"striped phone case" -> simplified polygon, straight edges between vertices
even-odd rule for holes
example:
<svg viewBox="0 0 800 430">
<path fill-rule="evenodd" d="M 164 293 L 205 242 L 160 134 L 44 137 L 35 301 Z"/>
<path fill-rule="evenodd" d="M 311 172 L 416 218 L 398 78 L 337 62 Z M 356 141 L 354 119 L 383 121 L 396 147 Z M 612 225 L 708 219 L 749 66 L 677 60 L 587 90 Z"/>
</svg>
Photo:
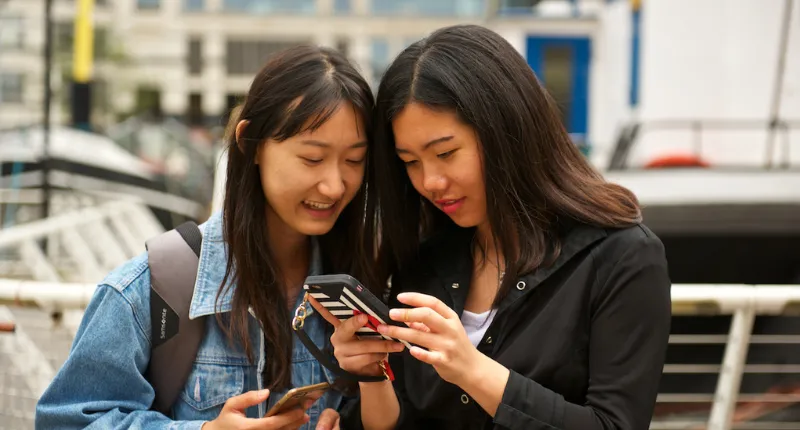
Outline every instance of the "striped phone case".
<svg viewBox="0 0 800 430">
<path fill-rule="evenodd" d="M 303 288 L 324 307 L 342 322 L 360 313 L 368 314 L 369 320 L 368 324 L 358 330 L 357 335 L 360 339 L 382 339 L 397 341 L 402 343 L 408 348 L 412 347 L 408 342 L 383 335 L 376 331 L 377 323 L 405 327 L 405 325 L 390 319 L 388 307 L 352 276 L 341 274 L 329 275 L 309 276 L 306 280 Z"/>
</svg>

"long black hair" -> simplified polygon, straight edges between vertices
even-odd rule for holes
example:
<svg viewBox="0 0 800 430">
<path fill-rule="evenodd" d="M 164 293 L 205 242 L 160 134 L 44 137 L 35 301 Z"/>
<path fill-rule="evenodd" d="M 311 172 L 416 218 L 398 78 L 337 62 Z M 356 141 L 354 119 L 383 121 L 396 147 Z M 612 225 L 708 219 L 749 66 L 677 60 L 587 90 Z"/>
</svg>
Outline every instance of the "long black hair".
<svg viewBox="0 0 800 430">
<path fill-rule="evenodd" d="M 564 220 L 605 227 L 622 227 L 640 222 L 641 214 L 637 200 L 629 190 L 605 181 L 574 145 L 561 121 L 557 107 L 520 54 L 503 37 L 488 29 L 474 25 L 458 25 L 440 29 L 404 50 L 388 68 L 379 87 L 376 106 L 374 160 L 381 167 L 382 175 L 377 185 L 381 214 L 382 256 L 390 270 L 404 269 L 416 256 L 421 239 L 439 229 L 455 225 L 450 219 L 415 191 L 402 163 L 396 155 L 392 121 L 405 106 L 418 103 L 432 109 L 454 112 L 461 121 L 474 129 L 481 146 L 488 218 L 495 244 L 506 260 L 506 275 L 495 301 L 495 305 L 506 295 L 517 277 L 553 260 L 559 255 Z"/>
<path fill-rule="evenodd" d="M 266 201 L 260 178 L 259 167 L 254 161 L 259 147 L 269 138 L 282 141 L 300 133 L 318 128 L 332 116 L 343 102 L 351 104 L 367 131 L 372 125 L 374 99 L 369 85 L 348 60 L 336 50 L 312 46 L 297 46 L 275 54 L 256 76 L 241 108 L 234 111 L 226 138 L 228 155 L 227 178 L 223 208 L 223 230 L 228 249 L 226 275 L 217 297 L 234 284 L 232 310 L 227 326 L 230 335 L 240 342 L 251 361 L 254 357 L 247 332 L 250 307 L 262 325 L 267 347 L 271 352 L 266 371 L 270 387 L 286 387 L 290 384 L 292 339 L 289 322 L 291 318 L 275 257 L 267 244 Z M 370 287 L 375 288 L 380 285 L 373 274 L 375 263 L 375 200 L 366 193 L 367 186 L 373 181 L 372 165 L 368 160 L 362 185 L 350 204 L 344 209 L 330 232 L 320 237 L 319 241 L 327 270 L 351 274 Z M 250 121 L 237 140 L 233 129 L 240 120 Z"/>
</svg>

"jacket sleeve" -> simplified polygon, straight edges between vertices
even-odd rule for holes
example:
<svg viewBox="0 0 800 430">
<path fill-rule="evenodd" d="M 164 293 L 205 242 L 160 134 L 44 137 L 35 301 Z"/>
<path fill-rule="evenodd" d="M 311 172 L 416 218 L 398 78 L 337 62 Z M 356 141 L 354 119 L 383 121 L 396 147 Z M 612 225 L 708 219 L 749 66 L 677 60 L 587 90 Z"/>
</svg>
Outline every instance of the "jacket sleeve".
<svg viewBox="0 0 800 430">
<path fill-rule="evenodd" d="M 651 420 L 667 347 L 671 317 L 670 283 L 663 246 L 656 237 L 638 237 L 634 243 L 627 244 L 620 258 L 607 264 L 611 267 L 608 276 L 597 276 L 600 280 L 593 298 L 589 351 L 589 383 L 585 405 L 567 403 L 562 396 L 523 376 L 512 371 L 494 420 L 495 424 L 508 429 L 619 430 L 646 430 Z"/>
<path fill-rule="evenodd" d="M 77 429 L 81 428 L 98 429 L 127 429 L 131 428 L 166 429 L 200 429 L 205 421 L 174 421 L 159 412 L 149 410 L 154 398 L 154 390 L 143 375 L 148 365 L 150 353 L 150 342 L 140 322 L 146 315 L 137 315 L 131 303 L 120 291 L 107 285 L 99 285 L 85 312 L 67 359 L 39 400 L 36 410 L 35 429 Z M 141 276 L 132 282 L 149 282 Z"/>
</svg>

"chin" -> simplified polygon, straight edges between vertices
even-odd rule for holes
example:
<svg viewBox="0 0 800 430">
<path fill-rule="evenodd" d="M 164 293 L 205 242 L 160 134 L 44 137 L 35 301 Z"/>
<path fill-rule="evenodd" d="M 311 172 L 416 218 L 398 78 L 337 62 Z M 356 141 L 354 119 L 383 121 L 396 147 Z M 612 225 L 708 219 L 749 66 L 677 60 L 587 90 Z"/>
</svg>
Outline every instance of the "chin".
<svg viewBox="0 0 800 430">
<path fill-rule="evenodd" d="M 295 229 L 302 234 L 310 236 L 320 236 L 326 234 L 332 230 L 334 223 L 332 222 L 302 222 L 295 225 Z"/>
<path fill-rule="evenodd" d="M 469 217 L 462 216 L 460 217 L 457 216 L 455 217 L 450 216 L 451 220 L 460 227 L 465 228 L 471 228 L 476 227 L 481 223 Z"/>
</svg>

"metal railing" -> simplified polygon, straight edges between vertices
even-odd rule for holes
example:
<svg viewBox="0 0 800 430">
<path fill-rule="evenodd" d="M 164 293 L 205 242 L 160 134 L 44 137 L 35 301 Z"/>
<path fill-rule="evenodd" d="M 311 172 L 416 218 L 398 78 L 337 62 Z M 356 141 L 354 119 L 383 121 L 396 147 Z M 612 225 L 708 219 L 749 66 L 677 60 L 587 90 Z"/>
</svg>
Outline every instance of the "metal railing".
<svg viewBox="0 0 800 430">
<path fill-rule="evenodd" d="M 711 404 L 709 417 L 698 416 L 687 418 L 655 418 L 650 428 L 654 430 L 687 429 L 723 430 L 740 428 L 753 429 L 800 429 L 800 422 L 789 423 L 763 420 L 768 413 L 800 403 L 800 395 L 794 392 L 784 393 L 740 394 L 740 388 L 743 377 L 749 375 L 780 374 L 800 374 L 800 365 L 786 364 L 747 364 L 748 352 L 752 344 L 800 345 L 800 333 L 776 335 L 752 333 L 756 316 L 777 316 L 800 315 L 800 285 L 691 285 L 683 284 L 672 287 L 673 317 L 732 315 L 727 334 L 673 334 L 670 338 L 670 345 L 725 345 L 722 360 L 719 364 L 672 364 L 668 362 L 664 368 L 664 375 L 684 374 L 688 375 L 711 374 L 718 375 L 714 394 L 680 393 L 659 394 L 658 404 Z M 750 405 L 747 411 L 740 411 L 744 401 Z"/>
<path fill-rule="evenodd" d="M 666 363 L 663 375 L 684 373 L 690 375 L 719 374 L 713 394 L 679 393 L 659 394 L 657 404 L 711 404 L 708 416 L 667 418 L 656 416 L 650 426 L 652 430 L 691 429 L 723 430 L 732 429 L 800 429 L 800 422 L 764 421 L 760 410 L 773 411 L 800 403 L 800 392 L 769 392 L 758 394 L 740 394 L 741 379 L 747 375 L 770 373 L 783 374 L 800 373 L 800 365 L 784 364 L 746 364 L 749 346 L 759 344 L 800 345 L 800 333 L 775 335 L 753 333 L 754 319 L 759 316 L 800 315 L 800 285 L 697 285 L 681 284 L 672 286 L 673 316 L 732 316 L 727 334 L 672 334 L 669 345 L 725 345 L 721 363 L 685 364 Z M 59 366 L 33 342 L 34 333 L 28 334 L 26 324 L 18 324 L 15 333 L 0 333 L 0 359 L 10 362 L 0 380 L 13 376 L 24 386 L 18 394 L 28 401 L 46 385 L 46 379 Z M 48 302 L 66 310 L 73 309 L 79 312 L 86 304 L 95 288 L 93 284 L 55 284 L 39 282 L 22 282 L 15 280 L 0 280 L 0 301 L 22 301 Z M 752 407 L 743 413 L 736 408 L 744 403 L 763 405 L 754 412 Z M 0 322 L 13 323 L 13 316 L 0 308 Z M 4 405 L 0 404 L 0 416 L 22 413 L 1 410 Z M 31 363 L 39 363 L 42 368 L 35 368 Z M 32 410 L 23 413 L 32 417 Z M 18 404 L 6 399 L 8 405 Z M 16 354 L 21 357 L 9 357 Z"/>
<path fill-rule="evenodd" d="M 660 132 L 675 131 L 682 131 L 690 133 L 690 142 L 675 142 L 679 143 L 688 143 L 691 147 L 692 155 L 700 157 L 706 145 L 706 133 L 711 132 L 766 132 L 765 138 L 763 168 L 789 168 L 791 164 L 792 132 L 800 131 L 800 120 L 780 120 L 776 121 L 758 120 L 712 119 L 664 119 L 656 120 L 637 121 L 628 124 L 620 130 L 608 166 L 608 170 L 622 170 L 630 168 L 629 162 L 632 151 L 641 141 L 643 135 Z M 783 159 L 777 160 L 777 148 Z"/>
</svg>

